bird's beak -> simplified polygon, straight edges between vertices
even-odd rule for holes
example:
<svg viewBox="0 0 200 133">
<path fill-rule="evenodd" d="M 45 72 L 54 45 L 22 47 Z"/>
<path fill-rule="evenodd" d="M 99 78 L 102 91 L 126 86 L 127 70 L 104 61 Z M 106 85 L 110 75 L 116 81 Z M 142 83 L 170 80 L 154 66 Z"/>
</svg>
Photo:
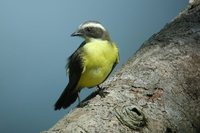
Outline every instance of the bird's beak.
<svg viewBox="0 0 200 133">
<path fill-rule="evenodd" d="M 73 37 L 76 36 L 82 36 L 82 32 L 81 34 L 80 30 L 78 30 L 70 35 Z"/>
</svg>

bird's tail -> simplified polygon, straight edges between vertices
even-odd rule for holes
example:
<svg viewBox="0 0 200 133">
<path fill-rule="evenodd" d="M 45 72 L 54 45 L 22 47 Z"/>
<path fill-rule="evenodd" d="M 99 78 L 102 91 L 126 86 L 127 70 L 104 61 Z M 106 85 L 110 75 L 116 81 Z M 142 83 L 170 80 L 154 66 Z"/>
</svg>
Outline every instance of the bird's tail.
<svg viewBox="0 0 200 133">
<path fill-rule="evenodd" d="M 57 101 L 54 106 L 54 110 L 60 110 L 61 108 L 65 108 L 64 109 L 68 107 L 74 102 L 75 102 L 78 96 L 78 90 L 76 91 L 74 87 L 71 86 L 73 85 L 68 84 Z"/>
</svg>

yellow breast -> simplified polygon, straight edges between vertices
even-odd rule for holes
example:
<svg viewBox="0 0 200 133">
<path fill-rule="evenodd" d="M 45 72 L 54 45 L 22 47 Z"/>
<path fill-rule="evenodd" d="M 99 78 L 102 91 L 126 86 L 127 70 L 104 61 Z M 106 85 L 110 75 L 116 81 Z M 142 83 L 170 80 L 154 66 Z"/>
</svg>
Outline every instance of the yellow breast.
<svg viewBox="0 0 200 133">
<path fill-rule="evenodd" d="M 118 60 L 118 50 L 114 43 L 109 43 L 111 42 L 95 39 L 87 43 L 83 46 L 83 52 L 81 56 L 83 60 L 83 64 L 84 68 L 78 84 L 79 87 L 92 87 L 97 85 L 103 82 L 108 75 L 111 71 L 114 63 Z"/>
</svg>

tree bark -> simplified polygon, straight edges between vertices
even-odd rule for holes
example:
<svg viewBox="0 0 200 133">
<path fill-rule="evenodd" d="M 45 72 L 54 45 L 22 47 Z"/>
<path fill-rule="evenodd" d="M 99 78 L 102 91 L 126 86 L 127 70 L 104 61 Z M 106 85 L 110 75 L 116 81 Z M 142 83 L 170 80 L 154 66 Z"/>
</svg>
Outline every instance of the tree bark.
<svg viewBox="0 0 200 133">
<path fill-rule="evenodd" d="M 147 41 L 143 45 L 129 61 L 114 75 L 101 85 L 106 88 L 107 95 L 103 98 L 98 95 L 87 101 L 88 103 L 83 108 L 76 108 L 62 119 L 48 131 L 44 131 L 43 133 L 120 133 L 130 133 L 134 132 L 143 133 L 169 133 L 173 132 L 190 133 L 196 133 L 200 132 L 200 4 L 199 0 L 190 0 L 187 8 L 182 12 L 170 23 L 165 26 L 159 33 L 155 34 Z"/>
</svg>

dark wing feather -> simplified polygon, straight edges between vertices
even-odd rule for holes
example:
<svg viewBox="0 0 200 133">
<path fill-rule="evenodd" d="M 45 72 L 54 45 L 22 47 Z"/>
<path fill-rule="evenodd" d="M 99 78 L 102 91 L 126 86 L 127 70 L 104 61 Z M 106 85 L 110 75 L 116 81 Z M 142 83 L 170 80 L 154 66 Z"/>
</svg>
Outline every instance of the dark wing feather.
<svg viewBox="0 0 200 133">
<path fill-rule="evenodd" d="M 81 75 L 81 74 L 83 70 L 82 61 L 81 57 L 82 47 L 86 44 L 85 40 L 84 42 L 82 42 L 80 46 L 78 48 L 68 59 L 68 64 L 66 65 L 66 69 L 70 70 L 69 71 L 69 82 L 77 82 L 75 83 L 76 85 L 79 80 Z"/>
<path fill-rule="evenodd" d="M 85 42 L 83 42 L 79 47 L 68 59 L 68 63 L 66 67 L 66 69 L 69 69 L 69 82 L 68 84 L 55 104 L 55 110 L 58 110 L 62 108 L 66 108 L 70 106 L 73 102 L 75 102 L 78 96 L 78 94 L 79 88 L 77 86 L 78 82 L 80 79 L 81 74 L 83 70 L 81 55 L 82 49 L 81 49 L 85 44 Z"/>
</svg>

